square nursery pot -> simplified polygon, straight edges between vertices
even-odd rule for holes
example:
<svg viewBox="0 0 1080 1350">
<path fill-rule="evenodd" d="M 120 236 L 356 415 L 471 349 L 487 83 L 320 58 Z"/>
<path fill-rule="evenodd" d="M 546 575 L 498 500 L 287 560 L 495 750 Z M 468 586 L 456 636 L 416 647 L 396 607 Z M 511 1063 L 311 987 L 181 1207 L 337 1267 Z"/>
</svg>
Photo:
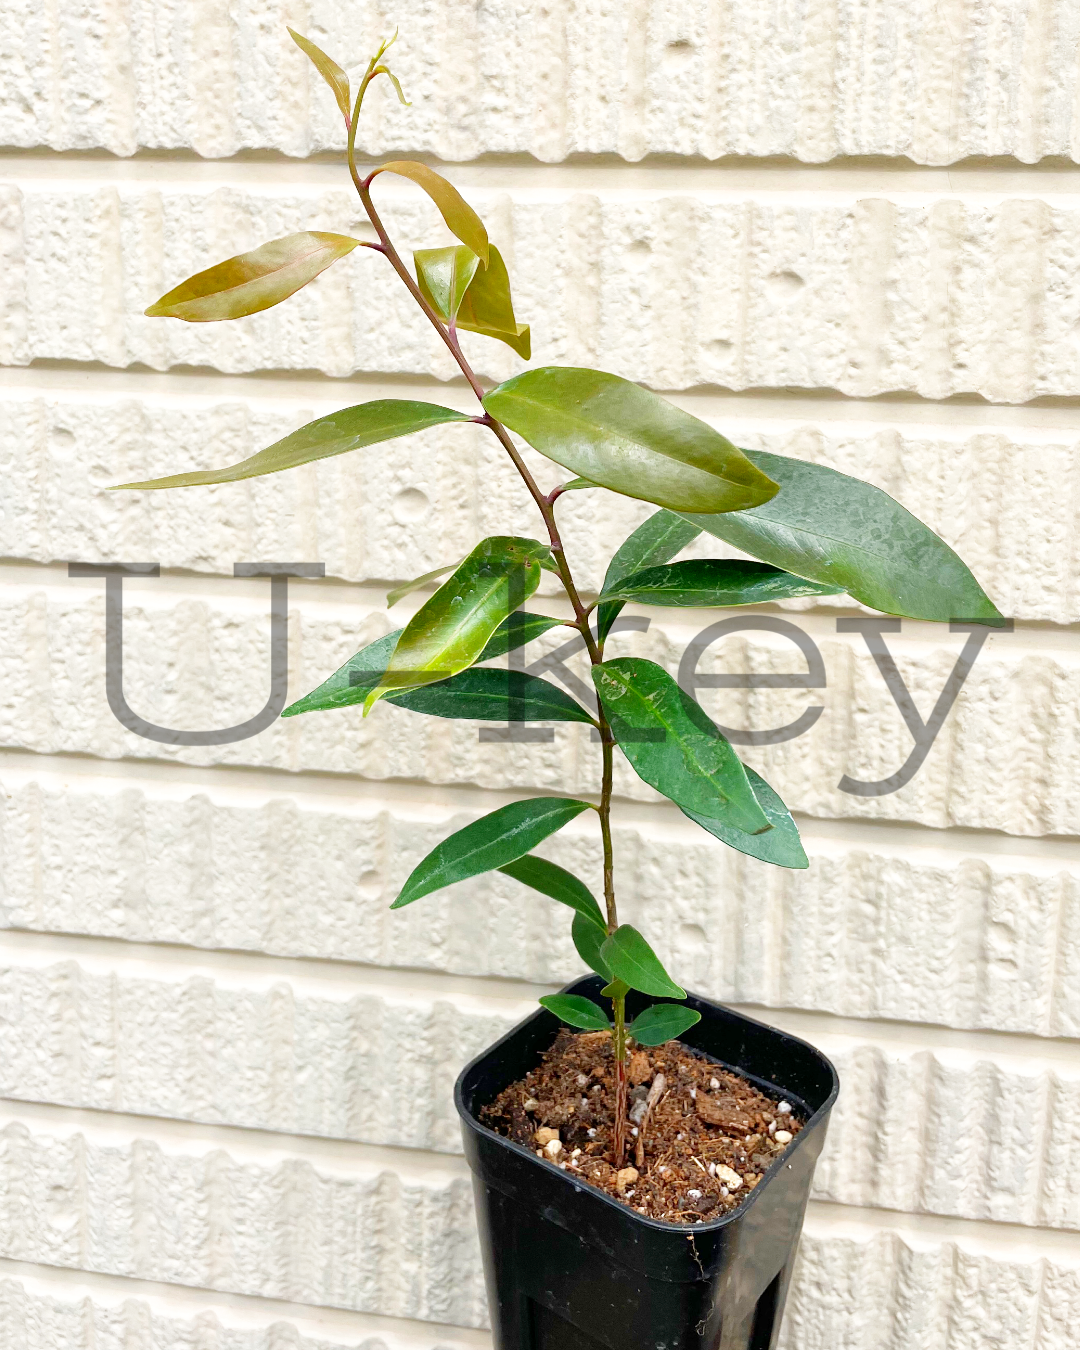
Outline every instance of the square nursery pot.
<svg viewBox="0 0 1080 1350">
<path fill-rule="evenodd" d="M 721 1218 L 690 1225 L 665 1223 L 642 1216 L 529 1150 L 480 1124 L 478 1112 L 504 1089 L 532 1069 L 555 1039 L 560 1023 L 544 1009 L 525 1020 L 463 1070 L 454 1089 L 467 1154 L 473 1177 L 496 1350 L 774 1350 L 814 1169 L 839 1084 L 832 1064 L 809 1044 L 693 994 L 686 1001 L 703 1019 L 679 1039 L 774 1095 L 790 1100 L 807 1123 L 738 1209 Z M 604 982 L 594 975 L 571 983 L 564 991 L 596 997 Z M 630 994 L 627 1015 L 633 1016 L 649 1000 Z"/>
</svg>

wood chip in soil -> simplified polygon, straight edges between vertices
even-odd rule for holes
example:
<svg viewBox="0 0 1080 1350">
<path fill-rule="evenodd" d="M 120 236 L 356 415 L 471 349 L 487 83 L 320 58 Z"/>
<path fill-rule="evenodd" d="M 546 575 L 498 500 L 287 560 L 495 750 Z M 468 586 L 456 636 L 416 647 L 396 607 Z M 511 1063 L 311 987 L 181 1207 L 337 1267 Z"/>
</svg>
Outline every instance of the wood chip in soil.
<svg viewBox="0 0 1080 1350">
<path fill-rule="evenodd" d="M 792 1104 L 766 1095 L 748 1081 L 675 1040 L 657 1047 L 635 1049 L 629 1063 L 628 1156 L 621 1170 L 613 1165 L 615 1066 L 609 1032 L 573 1033 L 564 1028 L 537 1067 L 480 1111 L 482 1122 L 648 1217 L 678 1224 L 710 1222 L 737 1208 L 804 1126 Z"/>
</svg>

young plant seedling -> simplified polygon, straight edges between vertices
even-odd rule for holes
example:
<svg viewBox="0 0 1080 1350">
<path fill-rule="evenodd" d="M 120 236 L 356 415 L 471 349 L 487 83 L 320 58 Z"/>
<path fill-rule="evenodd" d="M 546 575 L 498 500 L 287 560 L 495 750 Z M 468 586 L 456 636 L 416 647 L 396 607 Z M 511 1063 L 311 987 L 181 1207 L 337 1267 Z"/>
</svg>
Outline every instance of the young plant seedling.
<svg viewBox="0 0 1080 1350">
<path fill-rule="evenodd" d="M 716 430 L 648 390 L 602 370 L 550 366 L 530 369 L 485 392 L 462 347 L 463 331 L 498 339 L 528 362 L 531 334 L 515 314 L 506 265 L 479 217 L 448 181 L 423 163 L 399 159 L 359 172 L 354 153 L 358 120 L 368 86 L 383 75 L 406 100 L 385 59 L 393 38 L 371 58 L 354 98 L 346 72 L 309 40 L 289 30 L 334 94 L 347 128 L 347 167 L 378 243 L 316 230 L 286 236 L 199 272 L 163 296 L 145 313 L 199 323 L 242 318 L 276 305 L 360 246 L 392 268 L 457 364 L 480 404 L 474 416 L 422 401 L 385 399 L 363 403 L 312 422 L 239 464 L 122 486 L 149 489 L 228 483 L 343 454 L 441 424 L 480 423 L 502 447 L 535 504 L 547 540 L 501 536 L 482 539 L 462 561 L 392 591 L 388 602 L 451 572 L 405 626 L 367 646 L 311 693 L 286 709 L 284 716 L 361 704 L 365 717 L 380 700 L 438 718 L 588 723 L 598 731 L 603 786 L 596 802 L 544 796 L 504 806 L 451 835 L 418 864 L 393 904 L 397 909 L 454 883 L 495 869 L 572 910 L 572 940 L 586 965 L 603 977 L 605 1006 L 580 996 L 554 995 L 539 1001 L 572 1027 L 612 1032 L 616 1065 L 614 1166 L 623 1167 L 627 1142 L 627 1058 L 634 1042 L 651 1047 L 681 1035 L 700 1019 L 645 937 L 617 915 L 611 825 L 614 756 L 619 751 L 643 780 L 677 805 L 689 819 L 731 848 L 781 867 L 808 866 L 795 823 L 781 799 L 738 755 L 698 703 L 652 660 L 604 656 L 613 621 L 625 604 L 726 607 L 845 592 L 885 614 L 1000 625 L 1002 617 L 958 555 L 885 492 L 829 468 L 770 453 L 742 451 Z M 590 603 L 576 585 L 555 515 L 558 499 L 569 490 L 607 490 L 660 507 L 625 541 L 612 558 L 599 596 Z M 544 679 L 486 665 L 563 622 L 581 635 L 598 699 L 591 710 Z M 406 178 L 426 192 L 459 244 L 415 250 L 410 271 L 374 207 L 373 192 L 383 173 Z M 578 877 L 532 851 L 587 810 L 597 817 L 603 869 L 603 907 Z M 565 622 L 522 610 L 545 569 L 557 575 L 574 614 Z M 704 531 L 758 560 L 671 561 Z M 520 454 L 514 435 L 575 476 L 546 494 Z M 628 1024 L 625 999 L 632 989 L 655 1000 Z"/>
</svg>

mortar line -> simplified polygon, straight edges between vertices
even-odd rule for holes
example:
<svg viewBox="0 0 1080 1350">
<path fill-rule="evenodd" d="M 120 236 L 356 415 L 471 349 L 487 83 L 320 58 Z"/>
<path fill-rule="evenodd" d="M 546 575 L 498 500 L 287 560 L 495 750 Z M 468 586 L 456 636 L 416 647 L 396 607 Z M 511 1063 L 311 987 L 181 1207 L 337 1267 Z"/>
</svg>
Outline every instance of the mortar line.
<svg viewBox="0 0 1080 1350">
<path fill-rule="evenodd" d="M 66 790 L 69 780 L 91 781 L 97 791 L 131 788 L 183 800 L 194 791 L 219 792 L 236 804 L 299 799 L 307 810 L 333 799 L 338 810 L 356 811 L 359 817 L 383 810 L 397 810 L 406 816 L 449 819 L 458 812 L 487 812 L 520 798 L 522 788 L 504 789 L 457 783 L 436 784 L 422 779 L 368 779 L 347 773 L 222 764 L 202 766 L 133 756 L 99 758 L 90 753 L 38 752 L 0 745 L 0 782 L 6 777 L 11 791 L 14 778 Z M 807 843 L 831 852 L 870 848 L 941 863 L 951 856 L 1033 870 L 1051 876 L 1080 862 L 1080 838 L 1073 836 L 1022 836 L 958 826 L 934 827 L 908 821 L 812 817 L 796 810 L 792 812 Z M 654 837 L 703 843 L 701 833 L 672 804 L 618 797 L 619 823 L 621 827 L 650 830 Z M 586 828 L 572 821 L 563 833 Z M 575 796 L 589 800 L 590 794 L 582 791 Z"/>
<path fill-rule="evenodd" d="M 304 997 L 329 998 L 333 992 L 353 998 L 373 996 L 410 998 L 430 1003 L 452 1001 L 464 1010 L 523 1017 L 535 1010 L 535 999 L 557 991 L 560 985 L 491 975 L 464 975 L 433 968 L 369 964 L 355 959 L 266 952 L 259 950 L 137 940 L 116 936 L 10 926 L 0 929 L 0 967 L 47 969 L 72 960 L 95 976 L 180 982 L 207 977 L 220 986 L 268 990 L 285 980 Z M 1018 1071 L 1063 1072 L 1068 1079 L 1080 1076 L 1080 1038 L 1041 1036 L 1032 1032 L 960 1027 L 874 1016 L 858 1017 L 818 1009 L 740 1002 L 731 1004 L 737 1011 L 838 1053 L 850 1045 L 873 1045 L 900 1056 L 924 1051 L 969 1060 L 988 1059 Z"/>
<path fill-rule="evenodd" d="M 50 395 L 62 400 L 142 397 L 205 400 L 207 406 L 237 398 L 259 402 L 304 405 L 324 402 L 337 408 L 360 392 L 391 391 L 394 397 L 436 397 L 460 410 L 470 409 L 465 381 L 417 372 L 358 371 L 346 377 L 311 369 L 261 369 L 237 374 L 208 367 L 175 366 L 159 371 L 136 362 L 124 367 L 70 359 L 37 358 L 26 365 L 0 365 L 0 400 Z M 1021 430 L 1040 437 L 1080 431 L 1080 396 L 1042 396 L 1023 403 L 993 402 L 975 393 L 935 399 L 901 390 L 866 396 L 850 395 L 831 387 L 753 387 L 741 390 L 709 385 L 672 389 L 658 386 L 655 391 L 703 419 L 741 418 L 756 423 L 841 423 L 851 432 L 857 427 L 919 426 L 924 433 L 935 427 L 943 434 L 960 430 L 972 435 L 989 430 Z"/>
<path fill-rule="evenodd" d="M 19 1283 L 29 1294 L 54 1298 L 58 1301 L 92 1298 L 98 1306 L 138 1298 L 170 1318 L 189 1320 L 203 1312 L 217 1313 L 222 1323 L 254 1327 L 288 1318 L 303 1337 L 321 1341 L 329 1335 L 349 1337 L 349 1346 L 342 1345 L 340 1350 L 363 1350 L 371 1336 L 390 1337 L 393 1350 L 491 1350 L 491 1335 L 481 1330 L 388 1315 L 211 1289 L 204 1286 L 180 1284 L 0 1256 L 0 1277 Z"/>
</svg>

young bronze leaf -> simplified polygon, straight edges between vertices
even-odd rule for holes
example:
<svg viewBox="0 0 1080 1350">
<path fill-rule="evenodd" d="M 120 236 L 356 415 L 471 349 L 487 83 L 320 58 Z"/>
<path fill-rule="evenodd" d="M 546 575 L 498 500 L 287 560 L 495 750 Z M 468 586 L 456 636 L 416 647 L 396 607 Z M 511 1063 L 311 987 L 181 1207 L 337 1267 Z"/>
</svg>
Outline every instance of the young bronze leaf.
<svg viewBox="0 0 1080 1350">
<path fill-rule="evenodd" d="M 569 871 L 550 861 L 530 854 L 500 868 L 503 873 L 573 909 L 595 928 L 605 931 L 605 920 L 596 899 L 582 881 Z"/>
<path fill-rule="evenodd" d="M 532 540 L 498 536 L 483 540 L 406 625 L 380 684 L 368 694 L 364 706 L 366 715 L 379 697 L 443 680 L 474 664 L 500 623 L 535 591 L 540 579 L 539 558 L 548 548 Z"/>
<path fill-rule="evenodd" d="M 218 470 L 189 472 L 158 479 L 117 485 L 118 489 L 158 489 L 227 483 L 278 472 L 311 462 L 345 453 L 441 424 L 470 421 L 469 416 L 438 405 L 408 400 L 377 400 L 344 409 L 307 424 L 291 434 L 240 463 Z"/>
<path fill-rule="evenodd" d="M 483 400 L 485 409 L 546 456 L 595 484 L 678 511 L 721 512 L 740 510 L 768 501 L 778 490 L 777 485 L 750 462 L 744 454 L 711 427 L 652 392 L 619 377 L 599 371 L 566 367 L 544 367 L 522 373 L 492 390 Z"/>
<path fill-rule="evenodd" d="M 194 323 L 212 322 L 235 319 L 268 309 L 286 299 L 363 242 L 346 236 L 324 232 L 303 232 L 276 239 L 248 253 L 238 255 L 192 276 L 147 308 L 145 314 L 151 317 L 171 317 Z"/>
<path fill-rule="evenodd" d="M 746 553 L 811 580 L 836 585 L 870 607 L 889 614 L 934 621 L 964 620 L 999 625 L 1005 620 L 960 558 L 929 528 L 882 490 L 825 466 L 770 453 L 747 450 L 746 456 L 783 488 L 770 503 L 729 515 L 688 515 L 687 520 Z"/>
<path fill-rule="evenodd" d="M 811 581 L 768 564 L 745 560 L 704 559 L 647 568 L 629 575 L 601 594 L 602 600 L 618 600 L 659 606 L 724 607 L 758 604 L 796 597 L 838 594 L 842 587 Z"/>
<path fill-rule="evenodd" d="M 371 177 L 387 172 L 407 178 L 422 188 L 435 204 L 449 230 L 487 265 L 489 257 L 489 243 L 487 233 L 482 221 L 448 181 L 429 167 L 417 161 L 400 160 L 388 162 L 375 169 Z"/>
<path fill-rule="evenodd" d="M 701 1020 L 701 1014 L 681 1004 L 664 1003 L 651 1005 L 636 1017 L 629 1025 L 628 1032 L 640 1045 L 657 1046 L 677 1037 Z"/>
<path fill-rule="evenodd" d="M 639 570 L 668 562 L 701 533 L 700 527 L 693 525 L 675 513 L 662 509 L 649 517 L 624 541 L 611 560 L 604 579 L 603 592 L 613 591 L 624 578 Z M 603 642 L 624 603 L 620 601 L 601 601 L 597 611 L 597 628 L 598 640 Z"/>
<path fill-rule="evenodd" d="M 541 997 L 538 1002 L 562 1021 L 577 1028 L 594 1031 L 609 1029 L 610 1023 L 608 1017 L 598 1005 L 581 996 L 561 994 Z"/>
<path fill-rule="evenodd" d="M 502 867 L 527 853 L 590 806 L 586 802 L 564 798 L 538 798 L 514 803 L 496 810 L 451 835 L 427 855 L 411 874 L 391 908 L 400 908 L 430 893 L 459 881 Z"/>
<path fill-rule="evenodd" d="M 755 796 L 744 768 L 732 748 L 700 706 L 656 663 L 638 658 L 618 658 L 593 667 L 593 679 L 618 744 L 640 777 L 680 807 L 723 820 L 752 835 L 772 827 Z"/>
<path fill-rule="evenodd" d="M 531 341 L 529 325 L 519 325 L 514 314 L 508 274 L 504 260 L 495 245 L 490 245 L 488 266 L 478 270 L 470 283 L 457 317 L 457 327 L 499 340 L 507 344 L 525 360 L 531 358 Z"/>
<path fill-rule="evenodd" d="M 288 26 L 287 30 L 295 43 L 310 59 L 319 73 L 332 90 L 338 105 L 347 125 L 350 123 L 350 87 L 348 78 L 344 70 L 315 44 Z"/>
<path fill-rule="evenodd" d="M 601 950 L 602 958 L 617 979 L 621 980 L 631 988 L 655 997 L 685 998 L 685 991 L 670 978 L 656 954 L 641 933 L 631 925 L 623 924 L 605 941 Z"/>
<path fill-rule="evenodd" d="M 459 245 L 442 248 L 414 251 L 414 261 L 418 284 L 422 293 L 439 315 L 447 321 L 456 319 L 467 290 L 479 268 L 479 258 L 471 249 Z"/>
<path fill-rule="evenodd" d="M 747 855 L 775 865 L 795 869 L 807 869 L 809 863 L 802 845 L 798 829 L 783 801 L 767 782 L 749 766 L 743 766 L 755 797 L 773 827 L 761 834 L 749 834 L 733 827 L 725 820 L 709 817 L 683 807 L 685 815 L 724 843 Z"/>
</svg>

